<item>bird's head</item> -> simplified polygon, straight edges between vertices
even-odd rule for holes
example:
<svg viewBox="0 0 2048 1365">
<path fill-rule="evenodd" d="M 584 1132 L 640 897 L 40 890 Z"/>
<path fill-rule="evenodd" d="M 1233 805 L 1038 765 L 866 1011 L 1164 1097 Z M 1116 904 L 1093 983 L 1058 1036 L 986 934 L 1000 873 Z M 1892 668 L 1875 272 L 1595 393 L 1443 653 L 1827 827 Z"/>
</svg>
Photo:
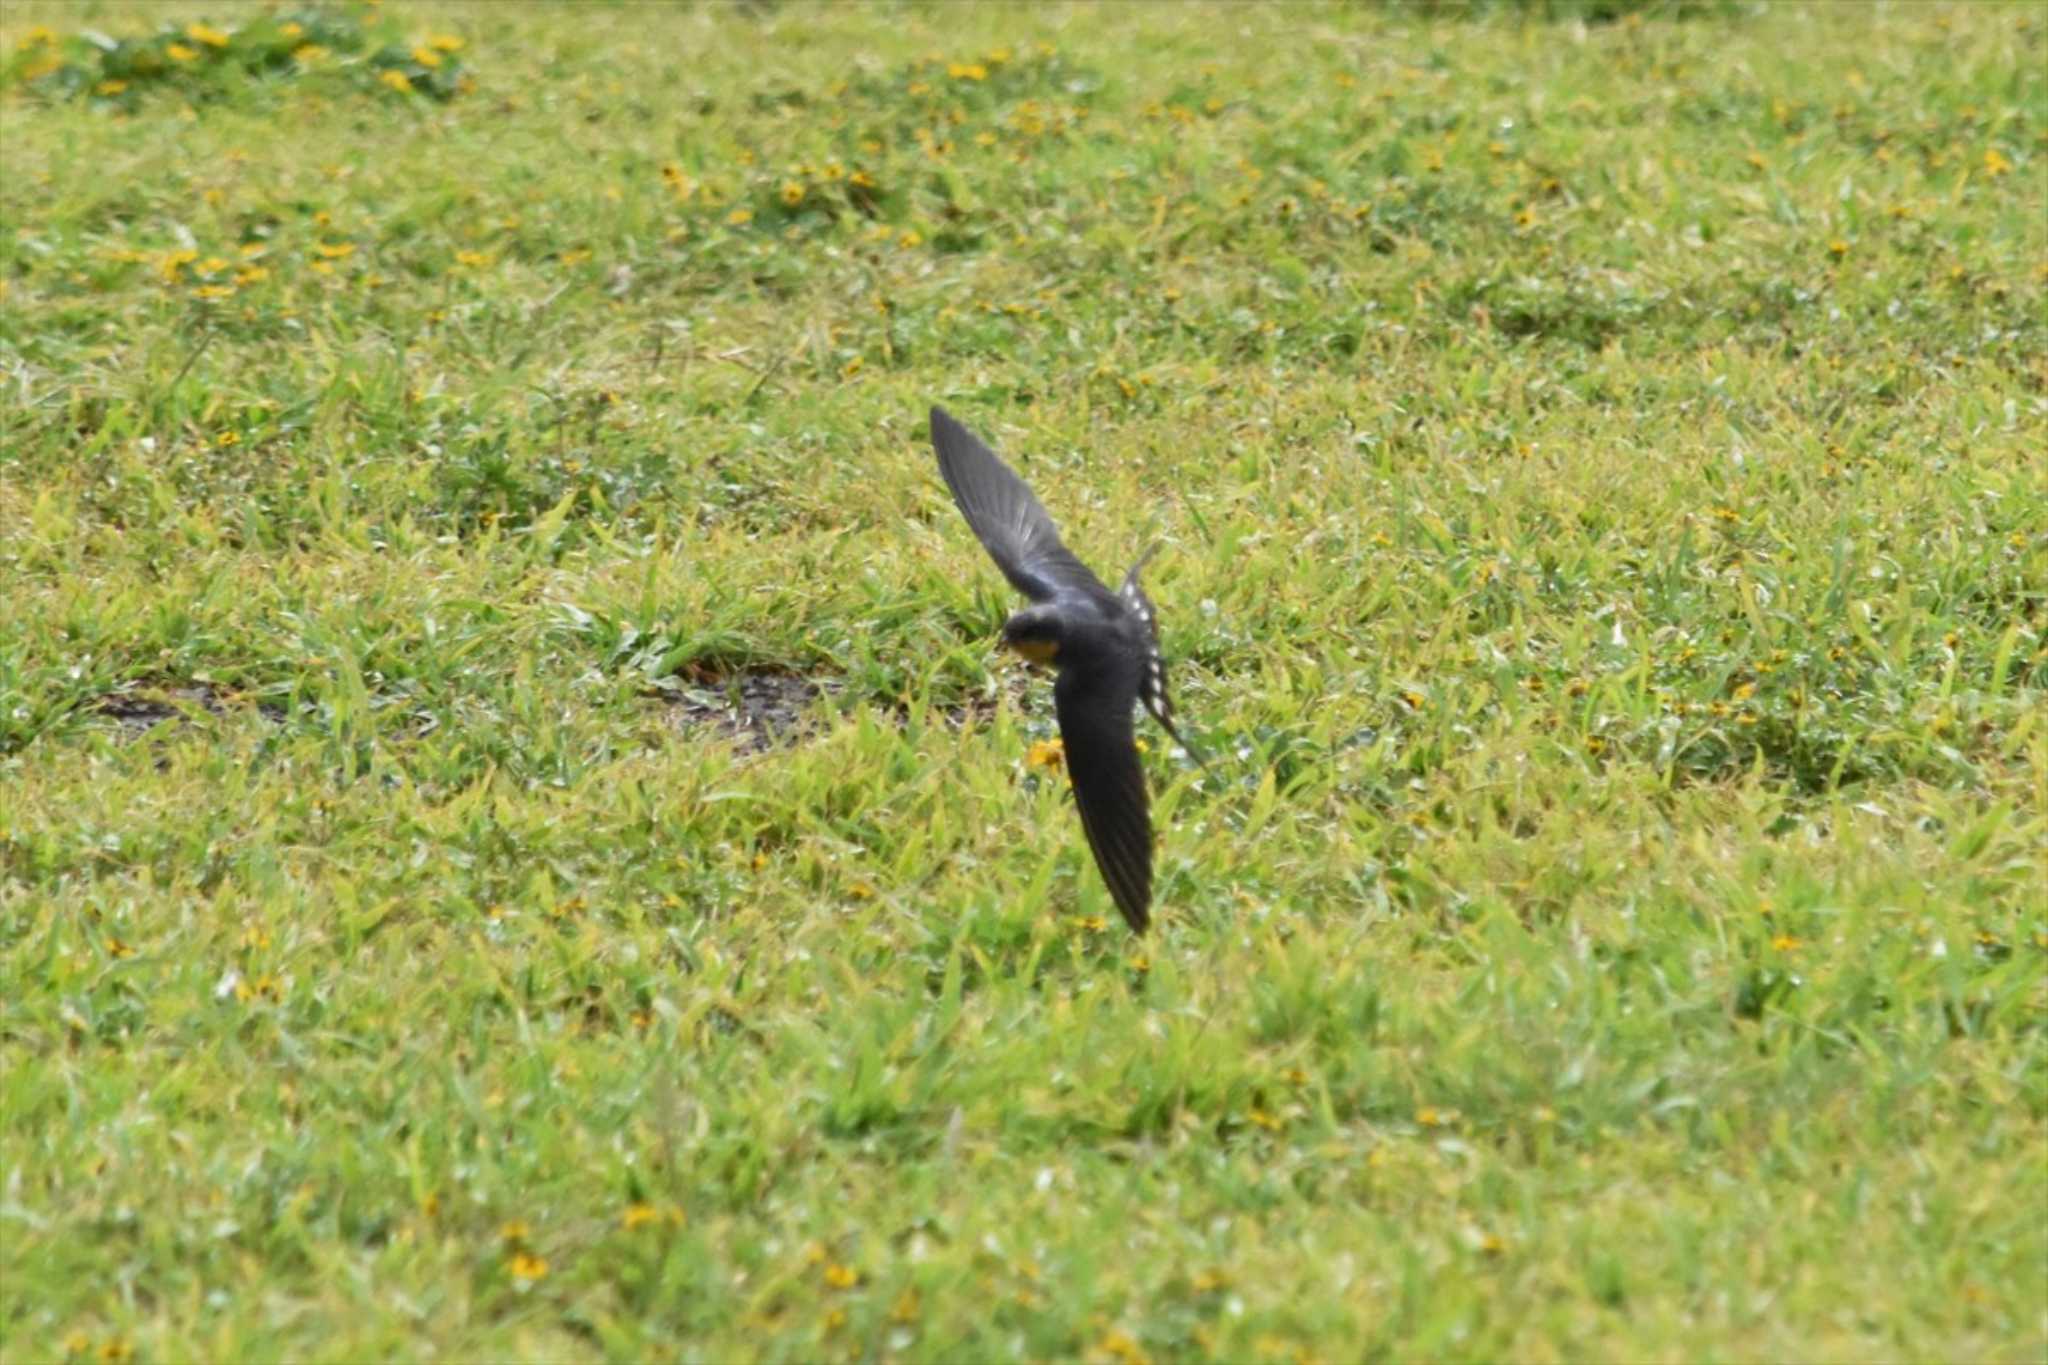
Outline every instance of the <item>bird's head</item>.
<svg viewBox="0 0 2048 1365">
<path fill-rule="evenodd" d="M 1063 625 L 1057 613 L 1042 607 L 1034 607 L 1014 614 L 1005 622 L 1002 635 L 1002 644 L 1034 664 L 1049 665 L 1055 662 L 1063 638 Z"/>
</svg>

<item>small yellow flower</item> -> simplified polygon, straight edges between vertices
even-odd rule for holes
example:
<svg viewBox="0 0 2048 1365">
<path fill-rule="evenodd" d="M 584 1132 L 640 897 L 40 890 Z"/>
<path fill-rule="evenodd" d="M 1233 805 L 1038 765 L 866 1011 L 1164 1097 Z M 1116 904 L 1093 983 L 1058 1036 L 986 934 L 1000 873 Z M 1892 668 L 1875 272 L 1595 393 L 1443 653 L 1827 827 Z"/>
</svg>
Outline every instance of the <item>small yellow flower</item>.
<svg viewBox="0 0 2048 1365">
<path fill-rule="evenodd" d="M 533 1282 L 546 1277 L 550 1268 L 548 1262 L 543 1258 L 523 1250 L 514 1253 L 509 1262 L 509 1270 L 514 1278 L 522 1281 Z"/>
<path fill-rule="evenodd" d="M 288 21 L 281 25 L 279 31 L 282 36 L 288 39 L 294 39 L 300 37 L 305 31 L 302 25 L 296 21 Z"/>
<path fill-rule="evenodd" d="M 455 259 L 458 264 L 467 268 L 480 269 L 488 266 L 493 262 L 489 254 L 476 250 L 458 250 L 455 254 Z"/>
<path fill-rule="evenodd" d="M 1097 1343 L 1090 1354 L 1108 1357 L 1119 1365 L 1146 1365 L 1149 1360 L 1142 1347 L 1134 1338 L 1120 1329 L 1112 1329 Z"/>
<path fill-rule="evenodd" d="M 260 265 L 249 265 L 236 272 L 234 279 L 237 284 L 244 286 L 260 281 L 268 277 L 268 268 Z"/>
<path fill-rule="evenodd" d="M 198 286 L 194 291 L 194 296 L 201 299 L 214 300 L 231 297 L 235 294 L 236 290 L 232 285 L 212 284 Z"/>
<path fill-rule="evenodd" d="M 523 1243 L 531 1234 L 530 1226 L 524 1219 L 512 1219 L 501 1225 L 500 1238 L 508 1244 L 515 1245 Z"/>
<path fill-rule="evenodd" d="M 1745 682 L 1738 685 L 1731 694 L 1733 700 L 1740 702 L 1748 699 L 1754 695 L 1757 689 L 1753 682 Z"/>
<path fill-rule="evenodd" d="M 1101 933 L 1107 928 L 1106 922 L 1101 916 L 1087 916 L 1078 921 L 1077 928 L 1084 933 Z"/>
<path fill-rule="evenodd" d="M 461 50 L 465 45 L 465 40 L 458 36 L 448 34 L 430 35 L 426 45 L 441 52 L 452 53 Z"/>
<path fill-rule="evenodd" d="M 842 378 L 851 378 L 858 374 L 864 366 L 863 357 L 855 356 L 848 361 L 842 368 Z"/>
<path fill-rule="evenodd" d="M 440 52 L 427 45 L 418 45 L 412 49 L 411 54 L 414 60 L 420 65 L 429 69 L 439 68 L 443 62 L 443 57 Z"/>
<path fill-rule="evenodd" d="M 328 50 L 320 45 L 308 43 L 300 45 L 292 51 L 291 56 L 296 63 L 302 66 L 312 66 L 321 61 L 327 54 Z"/>
<path fill-rule="evenodd" d="M 173 42 L 166 47 L 166 55 L 175 62 L 189 62 L 195 59 L 199 55 L 197 51 L 180 43 Z"/>
<path fill-rule="evenodd" d="M 1782 952 L 1791 952 L 1802 946 L 1802 940 L 1789 934 L 1781 934 L 1774 937 L 1771 941 L 1771 946 L 1776 950 Z"/>
<path fill-rule="evenodd" d="M 780 189 L 780 197 L 785 206 L 794 207 L 802 203 L 806 194 L 805 188 L 801 183 L 792 180 L 784 183 Z"/>
<path fill-rule="evenodd" d="M 1849 250 L 1849 244 L 1845 239 L 1836 238 L 1829 241 L 1828 248 L 1830 254 L 1838 258 L 1845 256 Z"/>
<path fill-rule="evenodd" d="M 187 25 L 185 31 L 186 35 L 201 44 L 216 48 L 223 48 L 229 45 L 229 34 L 196 21 Z"/>
<path fill-rule="evenodd" d="M 386 70 L 380 74 L 379 78 L 382 83 L 393 90 L 400 93 L 409 93 L 414 89 L 411 80 L 404 72 L 397 70 Z"/>
<path fill-rule="evenodd" d="M 626 1229 L 631 1230 L 646 1226 L 658 1221 L 659 1215 L 654 1206 L 646 1203 L 635 1203 L 627 1207 L 622 1214 L 622 1226 Z"/>
<path fill-rule="evenodd" d="M 107 951 L 110 956 L 116 959 L 125 959 L 135 955 L 136 950 L 132 945 L 117 937 L 110 937 L 107 943 Z"/>
<path fill-rule="evenodd" d="M 849 1289 L 858 1284 L 860 1279 L 859 1272 L 855 1269 L 842 1263 L 832 1262 L 825 1267 L 823 1277 L 828 1287 L 835 1289 Z"/>
<path fill-rule="evenodd" d="M 914 248 L 922 244 L 924 239 L 918 231 L 912 229 L 905 231 L 898 237 L 897 242 L 900 247 L 907 249 Z"/>
<path fill-rule="evenodd" d="M 738 227 L 743 226 L 751 222 L 754 216 L 753 212 L 749 209 L 743 207 L 732 210 L 726 217 L 725 222 L 730 226 Z"/>
<path fill-rule="evenodd" d="M 344 259 L 354 254 L 356 247 L 354 243 L 347 242 L 329 243 L 315 243 L 314 251 L 318 256 L 329 259 Z"/>
<path fill-rule="evenodd" d="M 95 93 L 104 96 L 118 95 L 127 89 L 128 84 L 125 80 L 115 79 L 107 79 L 99 83 L 95 88 Z"/>
<path fill-rule="evenodd" d="M 57 36 L 53 29 L 45 25 L 38 24 L 29 29 L 18 43 L 18 49 L 24 51 L 40 46 L 50 46 L 56 44 Z"/>
<path fill-rule="evenodd" d="M 875 890 L 872 885 L 864 881 L 856 881 L 849 886 L 847 894 L 851 899 L 858 900 L 872 899 L 875 895 Z"/>
<path fill-rule="evenodd" d="M 978 63 L 949 63 L 947 70 L 949 78 L 977 82 L 986 80 L 988 73 L 987 67 Z"/>
<path fill-rule="evenodd" d="M 1063 766 L 1064 760 L 1063 743 L 1059 738 L 1036 741 L 1032 743 L 1025 758 L 1026 766 L 1032 768 L 1053 769 Z"/>
<path fill-rule="evenodd" d="M 1415 1122 L 1419 1125 L 1425 1127 L 1433 1127 L 1442 1125 L 1446 1121 L 1444 1112 L 1433 1106 L 1423 1106 L 1416 1111 Z"/>
<path fill-rule="evenodd" d="M 122 1365 L 134 1358 L 133 1346 L 124 1339 L 112 1338 L 102 1344 L 98 1353 L 98 1359 L 108 1365 Z"/>
<path fill-rule="evenodd" d="M 2014 166 L 1997 148 L 1989 148 L 1984 153 L 1983 162 L 1986 174 L 1994 178 L 2001 177 L 2010 173 Z"/>
</svg>

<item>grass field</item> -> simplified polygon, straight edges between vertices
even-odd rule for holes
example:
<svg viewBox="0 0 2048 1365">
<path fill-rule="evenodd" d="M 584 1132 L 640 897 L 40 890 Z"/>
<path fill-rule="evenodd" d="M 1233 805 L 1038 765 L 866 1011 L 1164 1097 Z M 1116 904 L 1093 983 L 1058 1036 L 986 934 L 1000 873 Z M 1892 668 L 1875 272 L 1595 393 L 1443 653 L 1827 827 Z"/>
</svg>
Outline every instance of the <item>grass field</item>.
<svg viewBox="0 0 2048 1365">
<path fill-rule="evenodd" d="M 1205 7 L 108 6 L 8 1 L 0 98 L 0 1357 L 39 1359 L 1999 1360 L 2048 1352 L 2048 13 L 2028 5 Z M 1057 772 L 1026 761 L 1053 729 L 1048 688 L 992 652 L 1011 595 L 948 500 L 923 434 L 934 401 L 991 437 L 1105 576 L 1160 538 L 1151 573 L 1184 720 L 1218 757 L 1206 775 L 1153 736 L 1162 922 L 1141 942 L 1116 921 Z"/>
</svg>

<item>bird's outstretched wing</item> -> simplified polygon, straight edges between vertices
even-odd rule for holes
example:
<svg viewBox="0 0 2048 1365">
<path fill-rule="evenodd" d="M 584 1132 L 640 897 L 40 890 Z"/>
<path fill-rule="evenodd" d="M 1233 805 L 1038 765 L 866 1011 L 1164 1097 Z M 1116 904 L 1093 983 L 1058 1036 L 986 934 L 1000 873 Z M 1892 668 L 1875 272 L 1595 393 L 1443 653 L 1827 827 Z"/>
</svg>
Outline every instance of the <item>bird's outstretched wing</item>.
<svg viewBox="0 0 2048 1365">
<path fill-rule="evenodd" d="M 1156 610 L 1139 583 L 1139 573 L 1158 547 L 1155 543 L 1144 552 L 1127 573 L 1118 594 L 1146 628 L 1149 643 L 1143 671 L 1139 680 L 1138 695 L 1149 713 L 1190 756 L 1206 767 L 1207 760 L 1203 753 L 1181 735 L 1174 722 L 1174 710 L 1167 684 L 1165 662 L 1160 650 Z"/>
<path fill-rule="evenodd" d="M 1088 842 L 1114 901 L 1133 931 L 1144 932 L 1149 922 L 1153 849 L 1148 794 L 1133 731 L 1133 706 L 1138 690 L 1137 668 L 1117 666 L 1102 669 L 1063 671 L 1055 684 L 1055 699 L 1067 770 Z"/>
<path fill-rule="evenodd" d="M 934 406 L 930 415 L 931 436 L 943 477 L 963 515 L 1007 579 L 1030 600 L 1041 604 L 1069 592 L 1108 597 L 1107 587 L 1064 546 L 1051 519 L 1027 486 L 982 442 L 942 409 Z"/>
</svg>

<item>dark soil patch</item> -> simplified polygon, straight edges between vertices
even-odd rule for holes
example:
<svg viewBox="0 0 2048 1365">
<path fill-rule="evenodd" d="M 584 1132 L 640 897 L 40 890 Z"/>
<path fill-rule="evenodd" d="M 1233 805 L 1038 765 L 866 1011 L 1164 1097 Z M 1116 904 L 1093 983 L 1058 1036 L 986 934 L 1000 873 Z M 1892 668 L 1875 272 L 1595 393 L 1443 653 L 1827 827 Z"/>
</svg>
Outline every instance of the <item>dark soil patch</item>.
<svg viewBox="0 0 2048 1365">
<path fill-rule="evenodd" d="M 817 726 L 817 718 L 809 710 L 820 696 L 840 693 L 845 683 L 836 677 L 816 677 L 776 670 L 721 673 L 699 666 L 669 678 L 650 693 L 672 707 L 676 724 L 688 732 L 707 732 L 755 753 L 796 741 Z M 997 696 L 975 696 L 937 710 L 937 718 L 954 729 L 979 729 L 998 710 Z M 1020 677 L 1007 681 L 1012 704 L 1027 712 L 1033 709 L 1029 700 L 1030 680 Z M 883 702 L 880 709 L 900 725 L 907 717 L 907 709 L 899 703 Z"/>
<path fill-rule="evenodd" d="M 671 679 L 659 694 L 675 708 L 678 724 L 689 730 L 708 730 L 755 752 L 795 739 L 807 726 L 809 707 L 824 692 L 837 686 L 836 682 L 822 682 L 787 672 L 759 671 L 719 676 L 703 673 Z"/>
<path fill-rule="evenodd" d="M 90 710 L 113 720 L 128 735 L 140 735 L 166 721 L 188 721 L 196 710 L 220 717 L 251 708 L 251 704 L 234 693 L 208 682 L 131 683 L 90 703 Z M 270 721 L 282 720 L 285 709 L 274 703 L 255 703 L 253 708 Z"/>
</svg>

